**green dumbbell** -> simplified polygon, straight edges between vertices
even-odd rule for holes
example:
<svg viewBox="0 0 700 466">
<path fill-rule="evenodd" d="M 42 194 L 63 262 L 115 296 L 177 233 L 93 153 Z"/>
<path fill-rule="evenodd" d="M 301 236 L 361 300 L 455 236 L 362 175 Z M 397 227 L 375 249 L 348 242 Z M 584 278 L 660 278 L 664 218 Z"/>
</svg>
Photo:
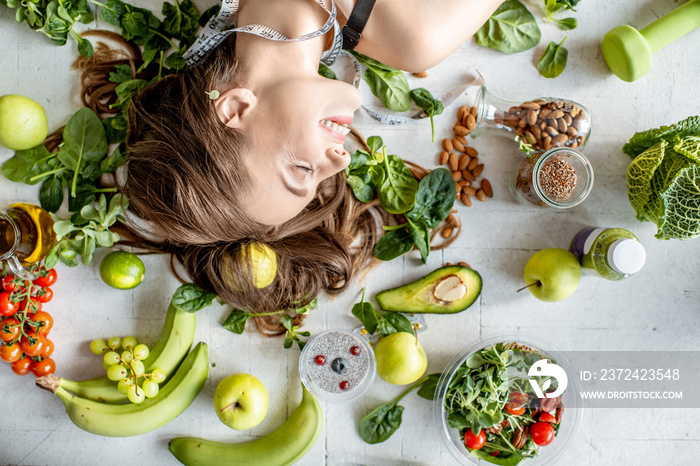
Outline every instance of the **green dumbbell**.
<svg viewBox="0 0 700 466">
<path fill-rule="evenodd" d="M 602 42 L 602 53 L 609 68 L 616 76 L 625 81 L 631 82 L 645 75 L 651 69 L 652 59 L 652 54 L 657 51 L 700 26 L 700 0 L 691 0 L 638 31 L 631 26 L 625 25 L 615 27 L 606 34 Z M 695 54 L 696 60 L 700 54 Z"/>
</svg>

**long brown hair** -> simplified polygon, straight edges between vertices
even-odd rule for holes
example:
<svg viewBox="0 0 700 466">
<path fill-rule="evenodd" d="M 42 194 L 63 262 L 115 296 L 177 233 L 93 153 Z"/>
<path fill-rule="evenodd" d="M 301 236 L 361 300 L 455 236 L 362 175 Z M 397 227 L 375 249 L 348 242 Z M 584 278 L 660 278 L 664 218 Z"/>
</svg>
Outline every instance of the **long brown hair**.
<svg viewBox="0 0 700 466">
<path fill-rule="evenodd" d="M 279 226 L 267 226 L 255 222 L 246 215 L 240 204 L 241 195 L 250 185 L 250 177 L 240 156 L 248 147 L 248 136 L 221 123 L 206 92 L 213 90 L 224 92 L 233 84 L 236 68 L 233 38 L 214 51 L 205 63 L 177 74 L 168 75 L 132 98 L 128 113 L 127 157 L 121 189 L 128 199 L 130 212 L 139 218 L 129 226 L 131 231 L 127 243 L 146 250 L 170 253 L 181 263 L 192 281 L 235 307 L 254 313 L 267 313 L 305 305 L 322 292 L 338 293 L 345 289 L 357 273 L 368 265 L 377 236 L 377 218 L 372 212 L 377 204 L 363 204 L 355 200 L 341 173 L 322 182 L 315 198 L 299 215 Z M 111 99 L 106 70 L 120 63 L 129 63 L 135 71 L 142 63 L 137 49 L 116 52 L 102 43 L 92 59 L 81 61 L 84 104 L 94 107 Z M 253 285 L 252 268 L 242 251 L 252 240 L 270 247 L 277 254 L 277 275 L 272 284 L 260 290 Z M 102 105 L 97 111 L 108 112 L 109 105 Z"/>
</svg>

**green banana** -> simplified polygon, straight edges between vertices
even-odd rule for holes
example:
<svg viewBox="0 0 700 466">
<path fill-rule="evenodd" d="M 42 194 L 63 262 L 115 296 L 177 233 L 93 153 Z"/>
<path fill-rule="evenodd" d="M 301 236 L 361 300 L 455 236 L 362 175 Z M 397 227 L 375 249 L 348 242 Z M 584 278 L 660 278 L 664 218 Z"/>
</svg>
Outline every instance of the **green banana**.
<svg viewBox="0 0 700 466">
<path fill-rule="evenodd" d="M 57 378 L 51 375 L 38 378 L 37 385 L 51 391 L 61 399 L 71 420 L 80 428 L 91 433 L 104 436 L 123 437 L 138 435 L 149 432 L 170 422 L 187 408 L 199 394 L 208 376 L 209 364 L 208 346 L 201 341 L 187 356 L 171 379 L 162 387 L 154 398 L 146 399 L 142 404 L 107 404 L 73 395 L 57 384 Z"/>
<path fill-rule="evenodd" d="M 145 369 L 147 373 L 158 367 L 166 373 L 166 380 L 170 378 L 190 350 L 195 337 L 196 323 L 196 314 L 183 311 L 173 306 L 171 302 L 168 309 L 163 329 L 157 342 L 144 362 Z M 109 403 L 127 403 L 127 396 L 119 392 L 115 383 L 104 376 L 94 378 L 81 381 L 74 381 L 62 378 L 59 379 L 59 386 L 81 397 L 97 401 Z"/>
<path fill-rule="evenodd" d="M 274 466 L 291 465 L 300 460 L 317 441 L 323 426 L 323 414 L 320 404 L 312 394 L 302 384 L 303 396 L 300 404 L 280 427 L 266 436 L 252 441 L 240 443 L 225 443 L 190 437 L 181 437 L 172 439 L 169 444 L 170 451 L 180 462 L 187 466 L 201 465 L 206 466 L 244 465 L 253 466 Z"/>
</svg>

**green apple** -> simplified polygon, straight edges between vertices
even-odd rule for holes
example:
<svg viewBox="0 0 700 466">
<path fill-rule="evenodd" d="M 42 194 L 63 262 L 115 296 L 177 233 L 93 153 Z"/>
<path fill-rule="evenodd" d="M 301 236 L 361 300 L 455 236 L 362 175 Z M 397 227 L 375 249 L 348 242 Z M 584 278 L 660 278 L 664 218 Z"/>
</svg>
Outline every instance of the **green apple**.
<svg viewBox="0 0 700 466">
<path fill-rule="evenodd" d="M 219 419 L 228 426 L 237 430 L 244 430 L 257 426 L 267 415 L 269 399 L 265 387 L 260 380 L 250 374 L 238 373 L 227 376 L 217 386 L 214 396 L 214 403 Z"/>
<path fill-rule="evenodd" d="M 528 260 L 524 270 L 524 277 L 526 286 L 537 299 L 548 302 L 553 302 L 563 300 L 573 293 L 579 284 L 582 272 L 581 265 L 574 255 L 568 250 L 556 248 L 540 250 Z"/>
<path fill-rule="evenodd" d="M 45 111 L 39 103 L 25 96 L 13 94 L 0 96 L 0 145 L 15 151 L 30 149 L 42 143 L 48 134 L 48 123 Z"/>
<path fill-rule="evenodd" d="M 377 368 L 377 372 L 382 379 L 391 384 L 402 385 L 411 383 L 419 379 L 425 372 L 427 368 L 427 355 L 414 333 L 402 332 L 397 332 L 381 338 L 374 348 Z"/>
<path fill-rule="evenodd" d="M 264 288 L 271 284 L 275 279 L 277 270 L 277 257 L 275 252 L 268 246 L 262 243 L 256 242 L 252 242 L 247 246 L 243 246 L 242 251 L 245 258 L 250 260 L 252 270 L 254 287 L 259 288 Z"/>
</svg>

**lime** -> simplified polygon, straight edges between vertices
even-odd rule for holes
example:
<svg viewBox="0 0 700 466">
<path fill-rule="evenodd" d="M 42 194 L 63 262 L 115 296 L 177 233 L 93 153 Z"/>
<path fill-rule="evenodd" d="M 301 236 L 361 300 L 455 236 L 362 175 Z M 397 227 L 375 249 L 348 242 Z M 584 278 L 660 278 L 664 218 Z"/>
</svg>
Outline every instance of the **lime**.
<svg viewBox="0 0 700 466">
<path fill-rule="evenodd" d="M 145 275 L 145 268 L 143 262 L 134 254 L 123 251 L 114 251 L 105 256 L 100 265 L 100 275 L 105 283 L 117 289 L 130 289 L 139 285 L 142 281 Z"/>
</svg>

